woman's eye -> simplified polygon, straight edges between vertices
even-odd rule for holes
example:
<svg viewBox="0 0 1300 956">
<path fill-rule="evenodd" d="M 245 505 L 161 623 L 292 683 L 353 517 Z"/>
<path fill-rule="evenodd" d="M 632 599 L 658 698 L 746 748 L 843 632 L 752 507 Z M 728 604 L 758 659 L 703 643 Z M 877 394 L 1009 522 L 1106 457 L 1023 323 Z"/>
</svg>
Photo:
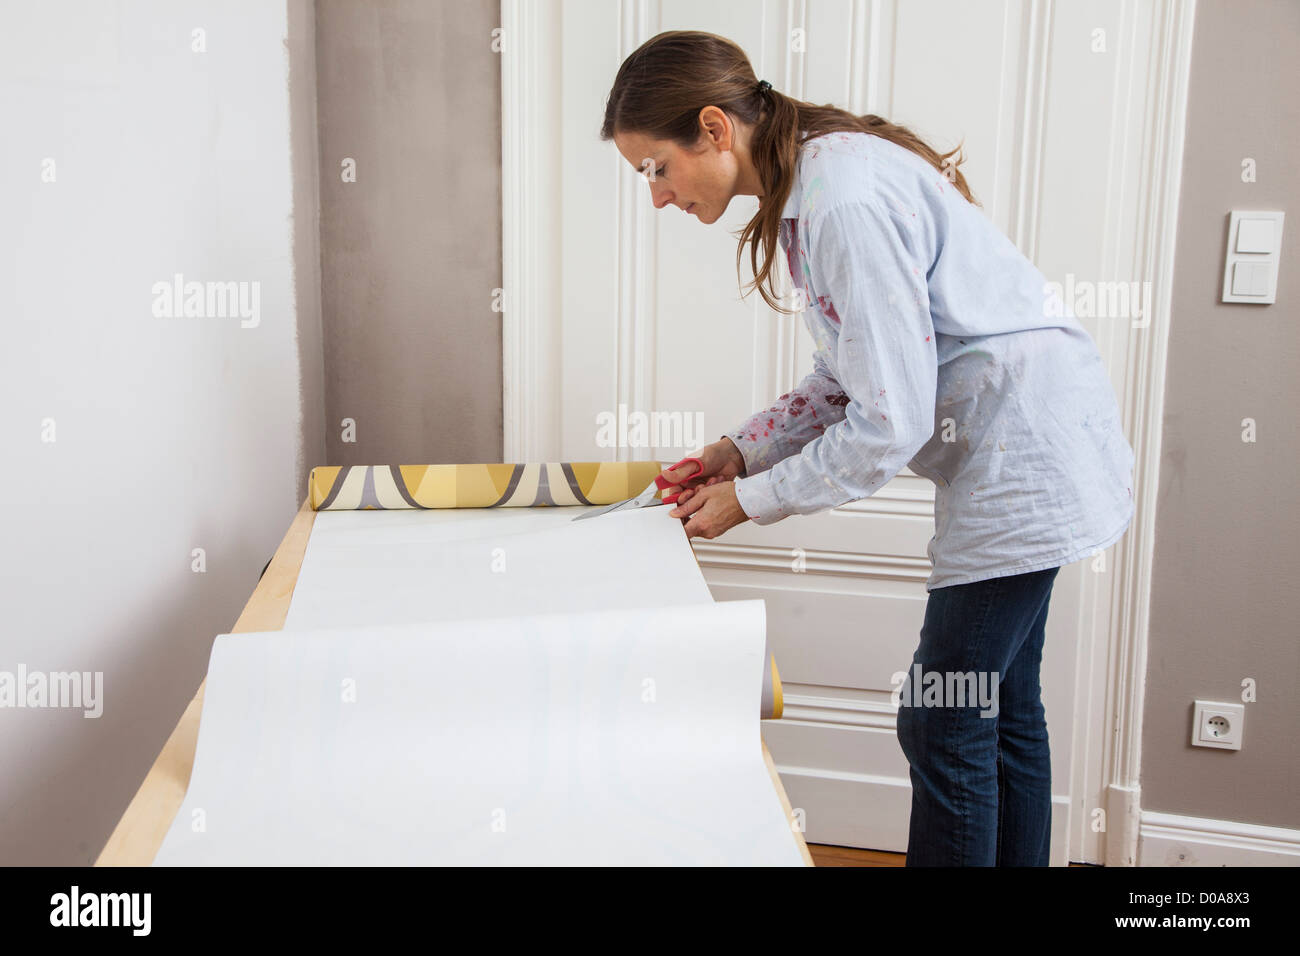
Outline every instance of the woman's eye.
<svg viewBox="0 0 1300 956">
<path fill-rule="evenodd" d="M 657 178 L 663 175 L 666 167 L 660 167 L 654 174 L 656 178 Z"/>
</svg>

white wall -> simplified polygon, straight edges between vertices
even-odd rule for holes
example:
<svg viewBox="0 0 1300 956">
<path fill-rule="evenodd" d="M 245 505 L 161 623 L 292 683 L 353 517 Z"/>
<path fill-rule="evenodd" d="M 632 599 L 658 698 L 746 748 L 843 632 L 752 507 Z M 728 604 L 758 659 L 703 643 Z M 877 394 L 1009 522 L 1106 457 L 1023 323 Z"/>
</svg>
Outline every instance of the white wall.
<svg viewBox="0 0 1300 956">
<path fill-rule="evenodd" d="M 740 43 L 758 74 L 787 96 L 887 116 L 945 151 L 965 141 L 968 181 L 986 213 L 1051 280 L 1134 281 L 1161 272 L 1166 250 L 1160 239 L 1174 211 L 1159 187 L 1168 176 L 1167 101 L 1177 88 L 1173 0 L 1150 4 L 1057 4 L 1047 18 L 1038 4 L 944 0 L 754 0 L 639 0 L 619 5 L 597 0 L 504 0 L 519 79 L 505 84 L 505 204 L 507 248 L 527 251 L 507 260 L 507 301 L 523 304 L 507 315 L 507 457 L 521 439 L 540 453 L 575 460 L 609 455 L 594 445 L 597 415 L 619 408 L 704 414 L 704 436 L 716 436 L 794 385 L 812 366 L 813 343 L 800 319 L 775 317 L 756 295 L 738 299 L 734 238 L 756 205 L 738 201 L 708 229 L 671 208 L 655 212 L 635 171 L 596 133 L 613 78 L 624 57 L 659 30 L 699 28 Z M 806 811 L 809 841 L 903 851 L 911 791 L 907 763 L 898 743 L 890 675 L 908 667 L 923 615 L 933 521 L 933 483 L 904 473 L 869 498 L 817 515 L 791 517 L 765 529 L 744 523 L 715 541 L 691 541 L 716 600 L 765 599 L 769 638 L 785 687 L 786 715 L 763 732 L 793 805 Z M 1134 561 L 1147 540 L 1134 531 L 1102 561 L 1065 567 L 1053 591 L 1042 674 L 1053 747 L 1053 862 L 1102 860 L 1106 851 L 1091 812 L 1109 805 L 1117 704 L 1128 688 L 1113 667 L 1130 634 L 1114 609 L 1136 606 Z M 1113 377 L 1130 437 L 1146 413 L 1145 364 L 1167 316 L 1158 305 L 1148 330 L 1134 330 L 1130 319 L 1083 319 Z M 675 449 L 617 449 L 618 457 L 661 457 Z M 1112 40 L 1103 57 L 1086 42 L 1098 27 Z M 1127 835 L 1112 826 L 1113 843 L 1126 846 Z M 807 565 L 791 571 L 796 548 Z"/>
<path fill-rule="evenodd" d="M 286 5 L 272 2 L 4 2 L 0 3 L 0 303 L 1 497 L 5 505 L 0 551 L 0 669 L 103 671 L 103 716 L 87 720 L 78 709 L 0 709 L 0 864 L 79 864 L 93 861 L 203 676 L 213 636 L 230 628 L 302 497 L 298 325 L 295 297 Z M 157 318 L 151 286 L 177 273 L 189 280 L 260 282 L 260 323 L 244 329 L 239 318 Z M 319 351 L 319 318 L 306 298 L 304 342 Z M 190 50 L 195 28 L 206 30 L 207 53 Z M 190 570 L 195 547 L 206 550 L 206 573 Z M 56 182 L 41 182 L 45 159 L 55 161 Z M 55 419 L 55 442 L 41 440 L 46 418 Z"/>
</svg>

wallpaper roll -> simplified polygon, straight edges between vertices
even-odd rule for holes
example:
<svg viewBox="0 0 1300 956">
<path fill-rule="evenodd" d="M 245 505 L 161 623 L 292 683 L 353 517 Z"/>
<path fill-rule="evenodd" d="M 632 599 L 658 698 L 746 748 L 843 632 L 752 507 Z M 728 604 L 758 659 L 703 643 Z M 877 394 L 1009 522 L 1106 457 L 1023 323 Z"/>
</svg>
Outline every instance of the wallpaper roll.
<svg viewBox="0 0 1300 956">
<path fill-rule="evenodd" d="M 530 866 L 804 865 L 796 827 L 783 807 L 763 758 L 752 708 L 766 639 L 764 602 L 753 600 L 406 624 L 220 635 L 212 647 L 194 763 L 186 794 L 153 864 L 218 866 L 503 865 Z"/>
<path fill-rule="evenodd" d="M 285 631 L 338 627 L 401 626 L 426 621 L 456 621 L 490 616 L 577 613 L 597 610 L 715 603 L 681 524 L 658 507 L 573 522 L 576 508 L 347 511 L 317 513 L 284 624 Z M 781 718 L 783 710 L 782 684 L 771 651 L 765 653 L 758 713 L 761 718 Z"/>
<path fill-rule="evenodd" d="M 313 510 L 382 510 L 562 506 L 611 504 L 639 495 L 660 474 L 664 466 L 656 461 L 625 462 L 497 463 L 465 464 L 321 466 L 312 469 L 309 479 L 309 502 Z"/>
</svg>

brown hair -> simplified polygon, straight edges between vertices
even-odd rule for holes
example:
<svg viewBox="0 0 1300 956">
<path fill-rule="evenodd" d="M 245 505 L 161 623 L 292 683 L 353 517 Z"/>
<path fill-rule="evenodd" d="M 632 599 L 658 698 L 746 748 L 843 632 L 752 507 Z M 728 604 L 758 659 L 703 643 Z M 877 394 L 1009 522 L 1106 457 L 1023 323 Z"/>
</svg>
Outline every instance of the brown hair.
<svg viewBox="0 0 1300 956">
<path fill-rule="evenodd" d="M 818 105 L 789 97 L 759 82 L 744 51 L 724 37 L 700 31 L 667 31 L 646 41 L 622 63 L 607 101 L 601 137 L 609 141 L 616 133 L 636 132 L 692 150 L 700 141 L 699 112 L 711 104 L 754 128 L 750 150 L 764 193 L 759 210 L 740 233 L 736 262 L 739 277 L 742 248 L 749 241 L 751 265 L 755 278 L 743 294 L 757 287 L 765 302 L 777 311 L 790 312 L 778 304 L 771 275 L 777 246 L 780 214 L 792 188 L 799 148 L 805 141 L 831 132 L 866 132 L 913 151 L 950 179 L 961 196 L 978 205 L 955 161 L 949 164 L 949 157 L 961 154 L 961 146 L 947 153 L 939 154 L 910 130 L 873 114 L 858 116 L 830 104 Z M 757 262 L 760 241 L 764 251 L 761 268 Z"/>
</svg>

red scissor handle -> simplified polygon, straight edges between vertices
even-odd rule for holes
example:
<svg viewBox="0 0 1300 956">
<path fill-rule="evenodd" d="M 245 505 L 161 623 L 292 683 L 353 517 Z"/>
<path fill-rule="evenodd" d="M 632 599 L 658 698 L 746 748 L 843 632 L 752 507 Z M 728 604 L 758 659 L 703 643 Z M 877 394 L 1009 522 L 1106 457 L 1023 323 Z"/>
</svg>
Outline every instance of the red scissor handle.
<svg viewBox="0 0 1300 956">
<path fill-rule="evenodd" d="M 688 456 L 666 470 L 675 470 L 688 463 L 693 463 L 697 469 L 685 478 L 675 482 L 660 475 L 655 477 L 655 483 L 661 490 L 676 485 L 681 485 L 685 490 L 688 482 L 692 481 L 703 472 L 704 467 L 700 459 Z M 662 497 L 662 503 L 668 505 L 675 504 L 680 494 L 680 493 Z"/>
</svg>

